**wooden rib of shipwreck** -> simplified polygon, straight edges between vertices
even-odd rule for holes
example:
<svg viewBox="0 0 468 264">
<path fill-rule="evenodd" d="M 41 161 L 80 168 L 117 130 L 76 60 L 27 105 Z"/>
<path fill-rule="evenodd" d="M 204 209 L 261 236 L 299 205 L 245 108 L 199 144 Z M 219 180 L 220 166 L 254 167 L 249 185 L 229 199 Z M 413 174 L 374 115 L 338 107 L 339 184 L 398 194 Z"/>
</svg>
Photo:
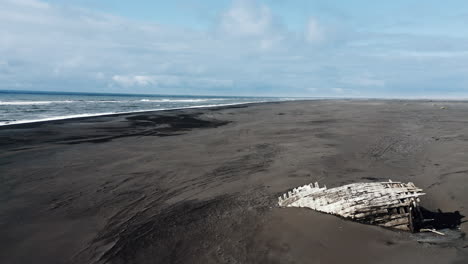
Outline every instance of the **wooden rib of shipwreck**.
<svg viewBox="0 0 468 264">
<path fill-rule="evenodd" d="M 320 187 L 318 183 L 305 185 L 294 189 L 279 197 L 278 205 L 282 207 L 305 207 L 318 211 L 339 216 L 362 223 L 377 225 L 385 227 L 414 232 L 418 232 L 421 227 L 424 220 L 419 207 L 419 196 L 424 195 L 422 189 L 418 188 L 411 182 L 408 183 L 394 182 L 390 180 L 388 182 L 366 183 L 355 183 L 329 189 L 326 186 Z"/>
</svg>

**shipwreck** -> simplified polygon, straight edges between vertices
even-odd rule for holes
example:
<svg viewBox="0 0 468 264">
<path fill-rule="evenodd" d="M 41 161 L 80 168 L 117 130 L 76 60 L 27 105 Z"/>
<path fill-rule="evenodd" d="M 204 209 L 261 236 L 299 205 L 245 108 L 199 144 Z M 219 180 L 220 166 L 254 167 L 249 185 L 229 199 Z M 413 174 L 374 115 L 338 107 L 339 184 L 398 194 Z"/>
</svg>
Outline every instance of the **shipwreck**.
<svg viewBox="0 0 468 264">
<path fill-rule="evenodd" d="M 428 231 L 423 229 L 425 220 L 419 204 L 420 201 L 419 197 L 425 194 L 422 189 L 418 188 L 412 183 L 394 182 L 390 180 L 386 182 L 360 183 L 355 183 L 329 189 L 325 186 L 320 187 L 318 183 L 305 185 L 294 189 L 286 193 L 277 199 L 280 207 L 303 207 L 312 209 L 321 212 L 331 214 L 362 223 L 376 225 L 389 228 L 413 232 Z"/>
</svg>

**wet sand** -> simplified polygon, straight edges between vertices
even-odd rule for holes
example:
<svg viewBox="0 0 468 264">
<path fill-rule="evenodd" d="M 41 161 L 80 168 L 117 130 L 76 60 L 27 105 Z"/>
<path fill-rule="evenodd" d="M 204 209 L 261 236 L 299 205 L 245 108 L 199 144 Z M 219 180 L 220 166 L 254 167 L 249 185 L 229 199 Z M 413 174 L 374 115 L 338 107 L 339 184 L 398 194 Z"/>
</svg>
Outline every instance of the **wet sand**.
<svg viewBox="0 0 468 264">
<path fill-rule="evenodd" d="M 305 209 L 276 207 L 277 196 L 291 188 L 317 181 L 330 187 L 361 181 L 412 181 L 427 193 L 422 199 L 422 205 L 429 210 L 458 211 L 467 216 L 468 191 L 468 102 L 323 100 L 256 104 L 240 106 L 141 113 L 0 127 L 0 263 L 468 263 L 468 243 L 462 235 L 468 228 L 466 224 L 461 225 L 460 238 L 446 243 L 420 243 L 414 235 L 356 223 Z"/>
</svg>

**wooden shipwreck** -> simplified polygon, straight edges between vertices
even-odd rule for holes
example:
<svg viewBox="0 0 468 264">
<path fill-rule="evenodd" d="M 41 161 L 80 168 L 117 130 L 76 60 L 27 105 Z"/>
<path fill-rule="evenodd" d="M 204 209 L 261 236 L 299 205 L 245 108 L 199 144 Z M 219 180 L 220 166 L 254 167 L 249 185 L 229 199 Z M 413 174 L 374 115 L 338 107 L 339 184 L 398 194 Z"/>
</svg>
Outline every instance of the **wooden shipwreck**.
<svg viewBox="0 0 468 264">
<path fill-rule="evenodd" d="M 320 187 L 318 183 L 305 185 L 294 189 L 279 197 L 278 204 L 282 207 L 305 207 L 318 211 L 339 216 L 362 223 L 377 225 L 385 227 L 414 232 L 419 232 L 424 221 L 419 205 L 419 196 L 425 194 L 411 182 L 407 183 L 395 182 L 390 180 L 387 182 L 365 183 L 355 183 L 328 189 L 326 186 Z"/>
</svg>

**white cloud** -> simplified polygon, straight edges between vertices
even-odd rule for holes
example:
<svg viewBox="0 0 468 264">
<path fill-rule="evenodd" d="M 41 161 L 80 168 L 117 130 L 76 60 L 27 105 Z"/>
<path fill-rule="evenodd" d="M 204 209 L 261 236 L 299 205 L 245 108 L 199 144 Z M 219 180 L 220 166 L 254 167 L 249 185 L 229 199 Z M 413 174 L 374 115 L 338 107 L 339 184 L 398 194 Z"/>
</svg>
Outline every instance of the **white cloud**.
<svg viewBox="0 0 468 264">
<path fill-rule="evenodd" d="M 246 0 L 236 0 L 232 7 L 222 14 L 221 19 L 220 26 L 224 33 L 236 36 L 261 36 L 269 33 L 274 30 L 273 28 L 273 16 L 270 9 L 264 5 L 257 6 L 255 2 Z"/>
<path fill-rule="evenodd" d="M 341 88 L 332 88 L 331 90 L 336 93 L 344 93 L 345 91 L 345 89 Z"/>
<path fill-rule="evenodd" d="M 130 76 L 118 75 L 114 75 L 112 78 L 113 81 L 120 85 L 125 86 L 146 86 L 152 84 L 156 84 L 156 82 L 155 78 L 151 76 L 139 75 Z"/>
<path fill-rule="evenodd" d="M 310 18 L 306 26 L 305 34 L 305 38 L 307 42 L 315 44 L 323 42 L 325 39 L 325 34 L 324 30 L 318 23 L 315 19 L 311 18 Z"/>
<path fill-rule="evenodd" d="M 253 0 L 235 0 L 228 10 L 221 14 L 219 24 L 221 35 L 231 39 L 238 39 L 242 45 L 246 45 L 263 50 L 269 50 L 279 45 L 285 37 L 286 33 L 278 18 L 273 15 L 271 10 L 265 4 L 259 4 Z"/>
<path fill-rule="evenodd" d="M 49 4 L 36 0 L 3 0 L 4 4 L 13 4 L 19 6 L 20 6 L 23 8 L 30 8 L 41 9 L 45 9 L 49 8 Z"/>
<path fill-rule="evenodd" d="M 164 75 L 112 75 L 112 80 L 115 84 L 126 87 L 144 86 L 163 87 L 171 88 L 184 87 L 201 87 L 205 88 L 214 87 L 218 87 L 224 88 L 233 86 L 233 80 L 225 80 L 221 79 L 192 77 L 186 76 Z"/>
<path fill-rule="evenodd" d="M 385 80 L 379 79 L 374 77 L 367 73 L 368 74 L 362 74 L 356 73 L 351 76 L 344 77 L 341 81 L 341 82 L 345 84 L 360 87 L 358 86 L 371 87 L 384 87 L 386 83 Z"/>
</svg>

